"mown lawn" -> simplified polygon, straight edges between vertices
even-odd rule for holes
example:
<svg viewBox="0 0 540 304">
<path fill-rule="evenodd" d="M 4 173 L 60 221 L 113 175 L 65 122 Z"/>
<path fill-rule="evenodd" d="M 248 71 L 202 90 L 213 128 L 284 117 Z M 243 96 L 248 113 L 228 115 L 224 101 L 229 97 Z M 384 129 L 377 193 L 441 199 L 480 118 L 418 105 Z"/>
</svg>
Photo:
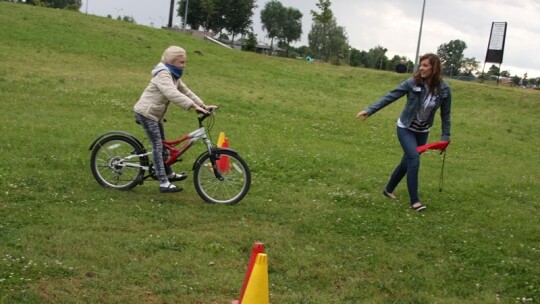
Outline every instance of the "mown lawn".
<svg viewBox="0 0 540 304">
<path fill-rule="evenodd" d="M 408 210 L 405 185 L 398 187 L 399 202 L 386 200 L 380 193 L 390 173 L 399 160 L 400 150 L 395 134 L 395 121 L 404 102 L 397 102 L 363 122 L 354 120 L 355 114 L 404 79 L 392 73 L 314 63 L 232 51 L 192 37 L 78 13 L 0 2 L 0 93 L 2 108 L 0 112 L 0 187 L 0 303 L 228 303 L 239 295 L 253 242 L 264 242 L 269 260 L 270 302 L 277 303 L 498 303 L 535 302 L 540 300 L 539 176 L 539 91 L 449 80 L 453 91 L 452 142 L 447 153 L 443 192 L 438 192 L 442 156 L 430 152 L 422 156 L 420 195 L 428 211 L 420 214 Z M 206 102 L 220 105 L 212 135 L 215 141 L 221 130 L 229 137 L 231 147 L 239 151 L 253 170 L 253 186 L 247 197 L 236 206 L 206 205 L 197 195 L 190 178 L 184 182 L 185 192 L 172 195 L 159 194 L 156 183 L 150 181 L 130 191 L 121 192 L 104 189 L 94 181 L 89 168 L 89 145 L 96 136 L 108 130 L 124 130 L 142 138 L 142 129 L 133 122 L 132 107 L 149 80 L 149 73 L 167 45 L 180 45 L 189 50 L 185 81 Z M 171 107 L 166 128 L 172 138 L 195 128 L 194 113 Z M 176 169 L 188 171 L 202 147 L 190 151 Z M 441 126 L 438 119 L 429 140 L 438 141 Z"/>
</svg>

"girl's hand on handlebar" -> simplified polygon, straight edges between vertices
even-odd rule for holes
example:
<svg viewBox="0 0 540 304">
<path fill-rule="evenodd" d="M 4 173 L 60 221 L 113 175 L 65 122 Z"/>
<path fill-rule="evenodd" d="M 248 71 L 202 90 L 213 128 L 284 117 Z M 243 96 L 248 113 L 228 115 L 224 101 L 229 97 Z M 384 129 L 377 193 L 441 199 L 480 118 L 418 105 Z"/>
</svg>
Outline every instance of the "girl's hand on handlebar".
<svg viewBox="0 0 540 304">
<path fill-rule="evenodd" d="M 209 113 L 206 109 L 194 103 L 192 107 L 196 110 L 196 112 L 202 113 L 208 115 Z"/>
<path fill-rule="evenodd" d="M 207 105 L 206 104 L 205 109 L 211 112 L 219 107 L 216 105 Z"/>
</svg>

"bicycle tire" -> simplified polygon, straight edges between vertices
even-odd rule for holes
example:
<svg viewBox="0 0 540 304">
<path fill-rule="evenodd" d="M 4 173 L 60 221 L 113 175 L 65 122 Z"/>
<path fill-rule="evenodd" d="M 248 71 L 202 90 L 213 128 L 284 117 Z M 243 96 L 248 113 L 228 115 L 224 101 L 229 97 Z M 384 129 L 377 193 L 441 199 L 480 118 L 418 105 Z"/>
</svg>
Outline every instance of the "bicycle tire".
<svg viewBox="0 0 540 304">
<path fill-rule="evenodd" d="M 128 137 L 120 135 L 114 135 L 101 139 L 93 148 L 90 163 L 92 173 L 97 182 L 101 185 L 107 188 L 111 188 L 119 190 L 129 190 L 140 184 L 143 178 L 145 170 L 141 167 L 146 163 L 144 157 L 134 158 L 126 161 L 126 157 L 136 154 L 142 153 L 143 148 L 136 142 Z M 134 166 L 125 166 L 130 163 Z"/>
<path fill-rule="evenodd" d="M 251 182 L 251 173 L 246 161 L 235 152 L 228 150 L 219 150 L 215 152 L 218 159 L 227 158 L 227 165 L 228 169 L 224 170 L 218 167 L 224 179 L 220 180 L 215 176 L 211 162 L 210 154 L 206 153 L 200 157 L 194 166 L 194 185 L 197 192 L 204 201 L 214 204 L 231 205 L 237 204 L 245 197 L 249 190 Z"/>
</svg>

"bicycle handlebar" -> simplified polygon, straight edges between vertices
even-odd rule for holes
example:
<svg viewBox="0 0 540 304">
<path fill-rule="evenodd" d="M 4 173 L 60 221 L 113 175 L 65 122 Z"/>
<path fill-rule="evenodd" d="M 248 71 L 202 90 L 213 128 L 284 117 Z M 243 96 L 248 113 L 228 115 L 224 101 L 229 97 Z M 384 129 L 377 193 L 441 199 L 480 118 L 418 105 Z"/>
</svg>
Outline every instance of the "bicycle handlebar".
<svg viewBox="0 0 540 304">
<path fill-rule="evenodd" d="M 208 114 L 197 110 L 196 113 L 198 114 L 202 114 L 202 116 L 199 116 L 198 119 L 199 123 L 202 123 L 207 117 L 212 116 L 214 111 L 220 107 L 215 106 L 217 107 L 207 110 L 208 112 Z"/>
</svg>

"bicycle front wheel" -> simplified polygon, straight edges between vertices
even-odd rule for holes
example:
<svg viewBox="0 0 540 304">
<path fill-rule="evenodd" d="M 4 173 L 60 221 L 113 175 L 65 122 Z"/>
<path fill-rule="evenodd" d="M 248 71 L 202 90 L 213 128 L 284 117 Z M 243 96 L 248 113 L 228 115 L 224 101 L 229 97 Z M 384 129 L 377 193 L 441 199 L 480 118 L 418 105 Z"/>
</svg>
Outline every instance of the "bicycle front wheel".
<svg viewBox="0 0 540 304">
<path fill-rule="evenodd" d="M 209 203 L 231 205 L 235 204 L 242 200 L 249 191 L 251 180 L 251 173 L 245 161 L 234 151 L 223 150 L 219 150 L 215 152 L 219 159 L 216 167 L 220 172 L 223 179 L 218 179 L 214 172 L 209 154 L 203 155 L 195 165 L 194 170 L 194 185 L 196 190 L 202 199 Z"/>
<path fill-rule="evenodd" d="M 92 173 L 97 182 L 104 187 L 122 190 L 132 189 L 142 181 L 144 173 L 143 164 L 144 166 L 144 157 L 136 157 L 135 155 L 142 152 L 140 147 L 136 142 L 129 138 L 121 135 L 115 135 L 100 140 L 94 147 L 92 151 L 90 164 Z"/>
</svg>

